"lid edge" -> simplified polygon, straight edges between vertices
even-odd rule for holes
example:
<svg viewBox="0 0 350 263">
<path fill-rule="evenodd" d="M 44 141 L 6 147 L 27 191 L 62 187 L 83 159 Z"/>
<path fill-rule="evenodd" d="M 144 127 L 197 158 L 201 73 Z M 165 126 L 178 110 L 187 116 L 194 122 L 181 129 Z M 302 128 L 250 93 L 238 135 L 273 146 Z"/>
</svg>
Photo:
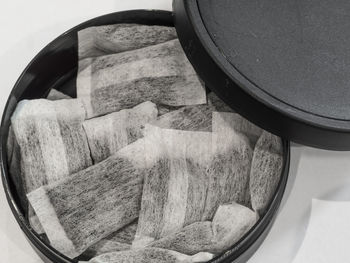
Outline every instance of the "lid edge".
<svg viewBox="0 0 350 263">
<path fill-rule="evenodd" d="M 254 97 L 246 92 L 222 70 L 209 53 L 201 41 L 196 32 L 193 23 L 201 23 L 200 18 L 191 16 L 190 10 L 196 4 L 196 0 L 173 0 L 174 22 L 180 42 L 189 60 L 198 74 L 210 89 L 214 92 L 226 103 L 241 115 L 260 127 L 285 139 L 298 143 L 313 147 L 331 150 L 336 150 L 341 151 L 350 150 L 350 135 L 349 130 L 335 127 L 324 126 L 317 123 L 308 122 L 307 120 L 300 119 L 275 109 Z"/>
</svg>

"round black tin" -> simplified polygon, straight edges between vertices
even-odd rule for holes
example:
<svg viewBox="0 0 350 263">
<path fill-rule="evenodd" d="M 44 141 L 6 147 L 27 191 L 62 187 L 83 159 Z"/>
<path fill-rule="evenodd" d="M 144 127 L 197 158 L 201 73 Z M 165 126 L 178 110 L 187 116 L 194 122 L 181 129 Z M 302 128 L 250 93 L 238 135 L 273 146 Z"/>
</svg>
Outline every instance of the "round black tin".
<svg viewBox="0 0 350 263">
<path fill-rule="evenodd" d="M 174 0 L 173 5 L 176 26 L 179 38 L 191 62 L 200 76 L 217 95 L 240 114 L 259 126 L 288 140 L 315 147 L 336 150 L 350 150 L 350 20 L 348 16 L 350 9 L 350 3 L 346 1 L 323 0 L 319 1 L 276 1 L 264 0 L 260 1 L 230 0 Z"/>
<path fill-rule="evenodd" d="M 45 262 L 54 263 L 67 263 L 78 262 L 64 256 L 42 240 L 32 229 L 28 224 L 22 211 L 15 188 L 8 170 L 6 145 L 10 121 L 10 118 L 18 102 L 23 99 L 45 98 L 51 88 L 56 88 L 72 96 L 76 96 L 75 91 L 75 80 L 77 72 L 78 59 L 77 40 L 77 32 L 87 27 L 109 24 L 122 23 L 134 23 L 154 25 L 162 25 L 173 26 L 173 13 L 164 11 L 155 11 L 135 10 L 109 14 L 93 19 L 79 25 L 60 36 L 44 48 L 32 61 L 23 72 L 14 87 L 7 102 L 2 119 L 0 130 L 1 145 L 0 157 L 0 161 L 3 185 L 9 205 L 19 225 L 23 231 L 26 237 L 35 250 Z M 214 259 L 215 262 L 231 262 L 242 263 L 247 261 L 259 247 L 268 233 L 277 214 L 282 198 L 284 194 L 289 172 L 290 150 L 290 146 L 288 141 L 283 141 L 284 149 L 284 164 L 281 179 L 275 194 L 267 210 L 255 226 L 236 244 L 230 249 L 223 254 Z"/>
</svg>

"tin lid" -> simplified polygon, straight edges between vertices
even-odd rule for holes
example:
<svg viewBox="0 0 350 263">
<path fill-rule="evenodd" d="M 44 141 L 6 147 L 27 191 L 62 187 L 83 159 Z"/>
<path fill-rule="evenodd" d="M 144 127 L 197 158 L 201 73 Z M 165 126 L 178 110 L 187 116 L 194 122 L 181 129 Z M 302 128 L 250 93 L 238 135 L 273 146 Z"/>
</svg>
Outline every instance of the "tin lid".
<svg viewBox="0 0 350 263">
<path fill-rule="evenodd" d="M 173 5 L 176 27 L 180 41 L 190 61 L 199 75 L 214 92 L 237 112 L 259 126 L 288 140 L 314 147 L 335 150 L 350 150 L 350 2 L 346 1 L 321 0 L 293 1 L 262 0 L 258 1 L 234 0 L 174 0 Z"/>
</svg>

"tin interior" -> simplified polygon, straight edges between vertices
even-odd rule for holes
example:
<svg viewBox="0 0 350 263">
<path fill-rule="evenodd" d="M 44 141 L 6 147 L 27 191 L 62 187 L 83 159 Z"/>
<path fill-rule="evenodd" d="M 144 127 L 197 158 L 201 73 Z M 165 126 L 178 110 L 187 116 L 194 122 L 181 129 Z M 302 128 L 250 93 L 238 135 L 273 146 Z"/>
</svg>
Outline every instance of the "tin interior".
<svg viewBox="0 0 350 263">
<path fill-rule="evenodd" d="M 79 25 L 60 36 L 44 48 L 32 61 L 27 67 L 22 74 L 15 85 L 8 99 L 3 116 L 0 130 L 1 140 L 0 163 L 1 167 L 3 184 L 8 202 L 13 213 L 18 223 L 31 244 L 45 262 L 70 263 L 77 262 L 66 257 L 44 242 L 31 228 L 28 224 L 23 213 L 15 188 L 8 170 L 7 163 L 6 143 L 7 141 L 10 118 L 18 102 L 23 99 L 27 99 L 44 98 L 52 88 L 57 89 L 76 98 L 75 79 L 77 74 L 78 58 L 77 32 L 82 29 L 92 26 L 120 23 L 134 23 L 150 25 L 162 25 L 173 26 L 173 16 L 171 12 L 161 11 L 134 10 L 110 14 L 93 19 Z M 246 262 L 263 241 L 272 225 L 284 193 L 287 181 L 289 170 L 290 150 L 289 141 L 283 141 L 284 149 L 284 164 L 280 182 L 267 210 L 254 227 L 244 236 L 231 249 L 215 258 L 210 262 Z"/>
</svg>

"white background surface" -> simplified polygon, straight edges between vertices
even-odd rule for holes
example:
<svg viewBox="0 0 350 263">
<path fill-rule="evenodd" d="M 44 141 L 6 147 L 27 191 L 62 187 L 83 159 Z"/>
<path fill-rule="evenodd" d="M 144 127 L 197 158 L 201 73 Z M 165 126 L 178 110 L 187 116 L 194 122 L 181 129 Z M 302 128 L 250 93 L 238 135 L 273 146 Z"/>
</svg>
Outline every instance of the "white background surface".
<svg viewBox="0 0 350 263">
<path fill-rule="evenodd" d="M 147 8 L 171 10 L 171 0 L 105 0 L 101 1 L 83 0 L 29 0 L 0 0 L 0 111 L 2 111 L 8 96 L 17 78 L 28 63 L 44 46 L 60 34 L 81 22 L 99 15 L 121 10 Z M 249 262 L 254 263 L 288 263 L 292 261 L 303 239 L 308 222 L 311 204 L 311 198 L 317 198 L 327 200 L 343 200 L 350 201 L 350 152 L 328 152 L 294 145 L 292 149 L 291 178 L 296 177 L 294 186 L 288 199 L 270 233 L 263 245 Z M 41 262 L 25 239 L 8 207 L 2 187 L 0 193 L 0 248 L 1 254 L 0 263 L 37 263 Z"/>
</svg>

